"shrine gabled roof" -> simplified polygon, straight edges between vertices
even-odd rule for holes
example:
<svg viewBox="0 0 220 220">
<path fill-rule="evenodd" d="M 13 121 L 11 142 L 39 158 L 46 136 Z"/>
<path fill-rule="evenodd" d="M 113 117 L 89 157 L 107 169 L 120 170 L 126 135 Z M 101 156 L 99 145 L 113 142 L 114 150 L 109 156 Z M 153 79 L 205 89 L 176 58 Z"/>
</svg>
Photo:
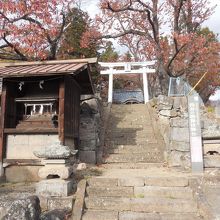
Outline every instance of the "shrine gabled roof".
<svg viewBox="0 0 220 220">
<path fill-rule="evenodd" d="M 17 77 L 39 76 L 55 75 L 74 74 L 78 73 L 82 71 L 88 67 L 88 64 L 96 63 L 96 58 L 91 58 L 89 59 L 65 60 L 56 61 L 34 62 L 28 62 L 6 63 L 0 63 L 0 77 L 4 78 Z"/>
</svg>

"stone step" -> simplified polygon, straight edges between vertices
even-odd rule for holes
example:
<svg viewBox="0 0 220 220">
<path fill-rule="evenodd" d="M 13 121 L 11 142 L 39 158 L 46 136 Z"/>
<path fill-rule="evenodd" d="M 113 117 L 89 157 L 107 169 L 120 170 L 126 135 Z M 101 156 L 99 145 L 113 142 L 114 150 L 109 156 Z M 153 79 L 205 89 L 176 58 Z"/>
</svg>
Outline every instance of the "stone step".
<svg viewBox="0 0 220 220">
<path fill-rule="evenodd" d="M 153 130 L 143 131 L 137 131 L 134 129 L 131 130 L 133 131 L 129 131 L 127 132 L 123 130 L 125 129 L 121 129 L 121 131 L 115 132 L 116 131 L 111 132 L 107 132 L 106 135 L 106 139 L 110 139 L 121 138 L 125 139 L 134 138 L 143 138 L 150 137 L 154 136 L 154 132 Z"/>
<path fill-rule="evenodd" d="M 98 210 L 87 210 L 83 215 L 82 220 L 118 220 L 118 212 L 116 211 L 99 210 Z"/>
<path fill-rule="evenodd" d="M 115 154 L 111 154 L 105 157 L 104 161 L 106 162 L 104 163 L 127 163 L 131 162 L 131 161 L 135 163 L 139 163 L 143 162 L 145 163 L 149 162 L 150 163 L 154 163 L 158 162 L 160 163 L 164 161 L 162 153 L 158 152 L 149 152 L 147 153 L 133 153 Z"/>
<path fill-rule="evenodd" d="M 112 128 L 120 130 L 118 129 L 140 129 L 144 130 L 147 129 L 145 130 L 152 128 L 152 126 L 149 122 L 149 124 L 144 123 L 140 123 L 136 125 L 131 123 L 117 123 L 113 122 L 115 123 L 108 123 L 108 129 L 111 130 L 112 130 Z"/>
<path fill-rule="evenodd" d="M 137 197 L 141 197 L 145 198 L 150 197 L 160 197 L 166 198 L 185 199 L 193 199 L 192 189 L 191 189 L 188 187 L 170 187 L 152 186 L 146 186 L 142 187 L 134 187 L 134 196 Z"/>
<path fill-rule="evenodd" d="M 171 213 L 166 213 L 168 214 L 162 213 L 147 213 L 129 212 L 119 212 L 119 216 L 118 220 L 197 220 L 202 219 L 195 213 L 177 213 L 179 214 Z"/>
<path fill-rule="evenodd" d="M 105 138 L 105 146 L 109 146 L 122 145 L 145 145 L 154 144 L 158 143 L 157 139 L 153 136 L 149 137 L 143 138 L 129 138 L 125 139 L 119 138 L 115 138 L 114 140 Z"/>
<path fill-rule="evenodd" d="M 96 187 L 92 187 L 90 186 L 86 188 L 87 195 L 90 197 L 129 197 L 134 197 L 134 188 L 132 187 L 119 187 L 121 186 L 115 187 L 108 187 L 104 186 L 100 187 L 101 186 Z"/>
<path fill-rule="evenodd" d="M 131 162 L 127 163 L 116 163 L 106 164 L 102 164 L 102 167 L 106 169 L 143 169 L 158 168 L 162 168 L 164 164 L 162 163 L 134 163 Z"/>
<path fill-rule="evenodd" d="M 145 212 L 151 212 L 155 213 L 157 212 L 168 213 L 172 212 L 173 213 L 188 213 L 197 212 L 197 206 L 195 202 L 191 200 L 187 200 L 179 199 L 149 197 L 147 198 L 136 198 L 104 197 L 88 197 L 86 198 L 85 199 L 85 207 L 88 209 L 113 210 L 111 211 L 122 211 Z"/>
<path fill-rule="evenodd" d="M 87 180 L 88 185 L 91 187 L 103 187 L 101 186 L 110 187 L 114 187 L 118 186 L 118 178 L 109 178 L 101 177 L 97 177 L 95 178 L 91 178 Z"/>
<path fill-rule="evenodd" d="M 160 148 L 158 144 L 149 144 L 144 146 L 142 145 L 117 145 L 107 148 L 106 150 L 109 154 L 113 154 L 113 153 L 117 154 L 128 153 L 142 153 L 140 152 L 146 153 L 150 153 L 152 152 L 159 153 L 163 154 L 163 152 Z"/>
<path fill-rule="evenodd" d="M 171 187 L 185 187 L 189 185 L 189 180 L 187 178 L 183 177 L 168 176 L 162 177 L 158 177 L 150 176 L 146 178 L 145 179 L 145 185 L 148 186 L 154 186 Z"/>
</svg>

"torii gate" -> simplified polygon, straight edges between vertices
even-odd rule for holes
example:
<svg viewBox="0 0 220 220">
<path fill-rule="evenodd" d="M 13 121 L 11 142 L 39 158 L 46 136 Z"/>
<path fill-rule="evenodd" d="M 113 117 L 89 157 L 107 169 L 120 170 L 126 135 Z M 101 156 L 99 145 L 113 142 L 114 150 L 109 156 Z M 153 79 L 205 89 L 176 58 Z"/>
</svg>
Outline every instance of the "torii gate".
<svg viewBox="0 0 220 220">
<path fill-rule="evenodd" d="M 111 63 L 99 62 L 100 66 L 108 69 L 104 70 L 102 70 L 101 69 L 100 74 L 105 75 L 109 75 L 109 81 L 108 98 L 108 102 L 111 103 L 112 103 L 113 97 L 113 75 L 116 74 L 143 74 L 143 81 L 144 95 L 144 99 L 145 105 L 149 100 L 148 82 L 147 75 L 149 73 L 155 73 L 155 69 L 151 67 L 154 65 L 155 65 L 155 61 L 149 61 L 145 62 L 121 62 Z"/>
</svg>

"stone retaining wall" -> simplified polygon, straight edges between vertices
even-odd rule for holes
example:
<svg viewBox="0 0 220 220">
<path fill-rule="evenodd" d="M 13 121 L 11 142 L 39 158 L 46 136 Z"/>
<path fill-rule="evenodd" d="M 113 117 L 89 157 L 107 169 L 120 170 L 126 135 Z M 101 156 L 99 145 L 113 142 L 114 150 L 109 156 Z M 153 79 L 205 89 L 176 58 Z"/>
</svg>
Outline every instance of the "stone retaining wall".
<svg viewBox="0 0 220 220">
<path fill-rule="evenodd" d="M 159 122 L 161 134 L 162 134 L 166 144 L 166 158 L 169 166 L 174 167 L 180 167 L 186 169 L 191 169 L 190 153 L 189 130 L 188 120 L 187 99 L 186 97 L 169 97 L 161 95 L 151 100 L 150 101 L 151 106 L 154 107 L 156 111 L 159 118 Z M 213 168 L 220 167 L 220 140 L 217 140 L 220 135 L 220 125 L 219 121 L 209 114 L 204 106 L 201 106 L 201 112 L 202 136 L 217 139 L 214 141 L 203 141 L 205 168 Z"/>
</svg>

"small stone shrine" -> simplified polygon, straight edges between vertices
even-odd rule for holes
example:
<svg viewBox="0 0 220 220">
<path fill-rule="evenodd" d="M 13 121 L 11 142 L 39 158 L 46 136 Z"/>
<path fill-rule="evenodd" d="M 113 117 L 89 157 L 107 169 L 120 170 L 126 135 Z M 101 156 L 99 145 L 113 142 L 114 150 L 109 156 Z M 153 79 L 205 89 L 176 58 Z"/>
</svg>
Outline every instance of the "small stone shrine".
<svg viewBox="0 0 220 220">
<path fill-rule="evenodd" d="M 38 151 L 34 151 L 34 155 L 42 159 L 42 163 L 44 166 L 39 170 L 38 174 L 42 181 L 36 184 L 36 191 L 38 195 L 47 196 L 68 196 L 73 190 L 73 186 L 74 184 L 73 179 L 70 178 L 73 173 L 72 165 L 74 161 L 77 150 L 72 150 L 67 146 L 58 143 L 52 145 L 44 147 Z"/>
</svg>

